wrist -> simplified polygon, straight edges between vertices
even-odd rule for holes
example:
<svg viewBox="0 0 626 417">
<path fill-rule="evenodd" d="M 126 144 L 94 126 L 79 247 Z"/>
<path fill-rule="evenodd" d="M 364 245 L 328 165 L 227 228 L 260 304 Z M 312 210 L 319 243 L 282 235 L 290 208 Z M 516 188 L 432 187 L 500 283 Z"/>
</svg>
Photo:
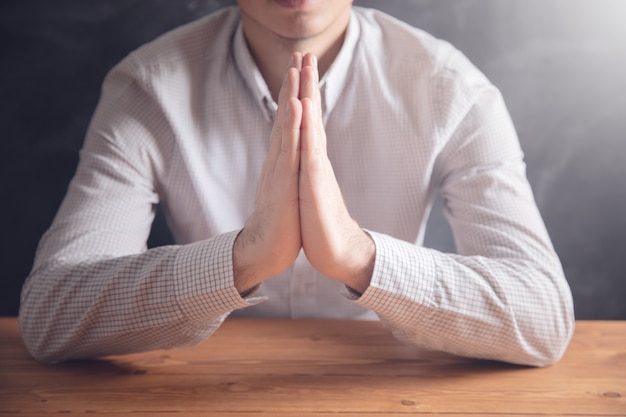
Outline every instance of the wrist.
<svg viewBox="0 0 626 417">
<path fill-rule="evenodd" d="M 257 277 L 257 268 L 254 267 L 253 262 L 250 258 L 249 251 L 246 247 L 247 246 L 244 242 L 246 238 L 242 237 L 243 231 L 242 229 L 235 240 L 232 252 L 233 278 L 234 286 L 241 295 L 249 291 L 260 283 Z"/>
<path fill-rule="evenodd" d="M 235 239 L 232 252 L 233 276 L 234 286 L 240 293 L 244 293 L 249 290 L 254 288 L 266 280 L 284 271 L 293 263 L 299 252 L 300 246 L 295 243 L 291 243 L 287 245 L 273 244 L 267 243 L 261 234 L 252 229 L 244 228 Z M 299 238 L 292 241 L 299 242 Z"/>
<path fill-rule="evenodd" d="M 349 288 L 361 294 L 369 287 L 375 264 L 376 248 L 374 241 L 369 234 L 361 229 L 359 229 L 360 233 L 352 238 L 349 246 L 350 248 L 346 264 L 348 267 L 341 281 Z"/>
</svg>

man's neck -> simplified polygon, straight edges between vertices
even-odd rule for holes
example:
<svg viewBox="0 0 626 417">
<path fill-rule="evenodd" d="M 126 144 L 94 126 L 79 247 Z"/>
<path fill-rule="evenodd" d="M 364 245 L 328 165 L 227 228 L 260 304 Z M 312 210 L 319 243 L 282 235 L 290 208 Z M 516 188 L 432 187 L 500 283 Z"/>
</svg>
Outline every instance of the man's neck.
<svg viewBox="0 0 626 417">
<path fill-rule="evenodd" d="M 253 21 L 246 21 L 244 25 L 244 35 L 252 56 L 267 84 L 273 98 L 277 101 L 278 95 L 288 64 L 293 52 L 312 53 L 317 56 L 320 79 L 324 75 L 340 51 L 345 37 L 347 25 L 338 25 L 337 29 L 331 30 L 309 39 L 295 40 L 286 39 L 260 30 Z M 349 22 L 349 15 L 346 20 Z"/>
</svg>

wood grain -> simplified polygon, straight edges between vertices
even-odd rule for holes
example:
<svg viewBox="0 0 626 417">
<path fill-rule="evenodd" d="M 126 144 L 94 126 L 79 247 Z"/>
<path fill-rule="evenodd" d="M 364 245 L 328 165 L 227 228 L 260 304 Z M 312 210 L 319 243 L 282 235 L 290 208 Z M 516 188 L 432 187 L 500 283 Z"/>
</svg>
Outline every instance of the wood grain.
<svg viewBox="0 0 626 417">
<path fill-rule="evenodd" d="M 380 416 L 408 414 L 470 416 L 485 415 L 626 416 L 626 322 L 578 321 L 575 336 L 563 360 L 553 367 L 533 368 L 462 358 L 442 353 L 421 351 L 394 339 L 380 322 L 301 320 L 229 319 L 209 340 L 194 348 L 119 356 L 50 366 L 39 364 L 30 358 L 21 340 L 16 319 L 0 318 L 0 415 L 39 416 L 61 413 L 74 415 L 191 416 L 222 416 L 287 415 L 291 416 L 354 415 Z"/>
</svg>

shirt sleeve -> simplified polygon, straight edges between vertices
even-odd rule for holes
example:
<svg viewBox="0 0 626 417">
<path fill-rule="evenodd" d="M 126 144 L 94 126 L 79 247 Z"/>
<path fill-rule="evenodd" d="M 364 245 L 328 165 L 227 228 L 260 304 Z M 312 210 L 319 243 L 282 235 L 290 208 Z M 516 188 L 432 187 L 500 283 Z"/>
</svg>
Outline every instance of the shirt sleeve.
<svg viewBox="0 0 626 417">
<path fill-rule="evenodd" d="M 45 362 L 184 346 L 198 343 L 214 332 L 229 312 L 258 301 L 241 299 L 233 284 L 232 249 L 236 235 L 235 231 L 188 245 L 173 245 L 147 250 L 146 244 L 154 214 L 154 206 L 160 201 L 159 186 L 161 177 L 166 174 L 171 144 L 167 115 L 162 114 L 147 85 L 141 82 L 140 70 L 129 58 L 110 73 L 105 82 L 102 97 L 91 124 L 81 154 L 79 165 L 55 220 L 40 242 L 33 269 L 23 287 L 19 321 L 27 348 L 35 358 Z"/>
<path fill-rule="evenodd" d="M 464 111 L 448 112 L 449 120 L 459 119 L 438 159 L 436 169 L 440 179 L 438 186 L 442 197 L 445 214 L 453 232 L 457 250 L 456 254 L 444 253 L 378 233 L 370 232 L 376 243 L 377 252 L 371 285 L 355 302 L 373 310 L 394 329 L 397 336 L 411 341 L 421 347 L 451 352 L 459 355 L 541 366 L 554 363 L 561 357 L 573 333 L 574 321 L 572 297 L 558 258 L 551 244 L 526 177 L 523 157 L 516 134 L 500 93 L 493 87 L 488 86 L 479 91 Z"/>
</svg>

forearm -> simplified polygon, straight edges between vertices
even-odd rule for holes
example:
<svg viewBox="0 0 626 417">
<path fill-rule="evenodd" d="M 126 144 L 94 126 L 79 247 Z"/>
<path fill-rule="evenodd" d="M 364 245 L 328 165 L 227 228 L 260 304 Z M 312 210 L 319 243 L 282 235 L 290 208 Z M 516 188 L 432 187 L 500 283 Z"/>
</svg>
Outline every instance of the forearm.
<svg viewBox="0 0 626 417">
<path fill-rule="evenodd" d="M 573 320 L 571 296 L 558 261 L 538 263 L 516 259 L 489 259 L 484 257 L 451 255 L 423 248 L 382 235 L 373 234 L 377 244 L 377 259 L 370 288 L 356 302 L 375 311 L 381 318 L 391 323 L 398 336 L 407 338 L 417 345 L 431 349 L 441 350 L 465 356 L 486 358 L 516 363 L 541 366 L 553 363 L 560 358 L 571 337 L 573 329 Z"/>
<path fill-rule="evenodd" d="M 224 235 L 215 239 L 184 246 L 171 246 L 152 249 L 141 254 L 95 261 L 84 260 L 71 262 L 54 260 L 44 262 L 32 273 L 24 287 L 20 315 L 20 323 L 27 347 L 36 359 L 47 362 L 56 362 L 69 359 L 178 347 L 195 344 L 205 339 L 218 327 L 225 315 L 233 309 L 247 305 L 232 286 L 232 270 L 227 259 L 220 261 L 219 254 L 228 250 L 220 250 L 219 245 L 232 246 L 232 236 Z"/>
</svg>

